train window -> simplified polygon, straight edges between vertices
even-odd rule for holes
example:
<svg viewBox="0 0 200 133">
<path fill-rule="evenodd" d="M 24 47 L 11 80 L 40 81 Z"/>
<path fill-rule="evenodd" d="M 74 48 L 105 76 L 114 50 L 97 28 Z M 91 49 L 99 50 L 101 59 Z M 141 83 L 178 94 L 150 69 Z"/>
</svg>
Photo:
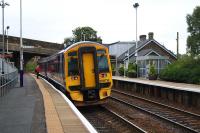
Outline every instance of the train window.
<svg viewBox="0 0 200 133">
<path fill-rule="evenodd" d="M 100 50 L 97 50 L 97 54 L 106 54 L 106 51 L 102 49 L 98 49 Z"/>
<path fill-rule="evenodd" d="M 69 51 L 68 56 L 77 56 L 77 52 L 75 51 L 74 52 L 70 52 Z"/>
<path fill-rule="evenodd" d="M 106 56 L 99 56 L 97 57 L 98 61 L 98 66 L 99 72 L 109 72 L 108 61 Z"/>
<path fill-rule="evenodd" d="M 77 58 L 69 58 L 68 63 L 68 74 L 69 76 L 78 75 L 79 73 L 78 65 L 78 61 Z"/>
</svg>

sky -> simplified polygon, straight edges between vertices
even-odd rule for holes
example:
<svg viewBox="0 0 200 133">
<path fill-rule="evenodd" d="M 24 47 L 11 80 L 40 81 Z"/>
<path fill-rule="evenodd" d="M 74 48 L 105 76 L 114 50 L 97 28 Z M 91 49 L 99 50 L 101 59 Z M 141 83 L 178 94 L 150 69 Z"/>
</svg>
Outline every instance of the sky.
<svg viewBox="0 0 200 133">
<path fill-rule="evenodd" d="M 176 36 L 179 31 L 179 44 L 180 53 L 183 54 L 186 52 L 186 39 L 189 34 L 187 31 L 186 14 L 192 14 L 195 7 L 200 5 L 200 0 L 55 0 L 22 0 L 22 25 L 23 23 L 22 32 L 23 30 L 22 36 L 25 38 L 51 42 L 62 43 L 65 37 L 72 37 L 72 30 L 78 27 L 89 26 L 97 31 L 97 35 L 101 37 L 104 43 L 111 43 L 119 41 L 129 41 L 136 40 L 136 11 L 133 7 L 133 3 L 139 3 L 139 6 L 137 10 L 138 18 L 138 40 L 140 35 L 148 35 L 149 32 L 154 32 L 154 39 L 156 40 L 170 50 L 176 53 Z M 8 33 L 13 36 L 20 36 L 20 0 L 3 0 L 11 5 L 5 7 L 5 27 L 10 26 Z M 2 18 L 2 13 L 0 13 L 0 17 Z M 2 25 L 1 29 L 2 32 Z"/>
</svg>

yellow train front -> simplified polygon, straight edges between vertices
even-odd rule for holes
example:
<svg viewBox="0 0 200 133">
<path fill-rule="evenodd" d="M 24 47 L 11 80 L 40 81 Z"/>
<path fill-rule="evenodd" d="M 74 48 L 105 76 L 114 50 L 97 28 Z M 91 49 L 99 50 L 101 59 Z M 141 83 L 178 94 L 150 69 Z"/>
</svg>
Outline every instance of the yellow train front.
<svg viewBox="0 0 200 133">
<path fill-rule="evenodd" d="M 113 83 L 112 80 L 112 74 L 109 53 L 108 48 L 102 45 L 95 42 L 89 42 L 86 41 L 82 42 L 76 43 L 62 51 L 54 55 L 40 60 L 39 63 L 42 69 L 41 75 L 54 82 L 55 83 L 59 84 L 62 89 L 70 98 L 76 106 L 83 106 L 96 104 L 100 104 L 104 103 L 111 93 L 111 88 Z"/>
<path fill-rule="evenodd" d="M 77 106 L 96 104 L 100 104 L 105 101 L 106 98 L 110 96 L 111 92 L 112 82 L 112 74 L 111 67 L 108 50 L 107 47 L 104 46 L 100 44 L 92 42 L 82 42 L 75 44 L 70 47 L 64 52 L 65 62 L 65 66 L 66 88 L 69 93 L 71 98 Z"/>
</svg>

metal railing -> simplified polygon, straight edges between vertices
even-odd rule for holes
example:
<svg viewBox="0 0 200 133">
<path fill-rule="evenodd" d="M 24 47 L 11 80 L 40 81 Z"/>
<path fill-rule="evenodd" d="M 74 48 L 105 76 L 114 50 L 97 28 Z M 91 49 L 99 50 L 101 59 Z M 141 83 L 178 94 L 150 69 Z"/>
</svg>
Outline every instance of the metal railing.
<svg viewBox="0 0 200 133">
<path fill-rule="evenodd" d="M 4 64 L 5 62 L 6 66 L 5 64 L 7 71 L 6 70 L 4 74 L 0 73 L 0 97 L 5 95 L 9 90 L 15 86 L 18 81 L 18 70 L 11 64 L 5 61 Z M 4 61 L 3 59 L 2 61 Z"/>
</svg>

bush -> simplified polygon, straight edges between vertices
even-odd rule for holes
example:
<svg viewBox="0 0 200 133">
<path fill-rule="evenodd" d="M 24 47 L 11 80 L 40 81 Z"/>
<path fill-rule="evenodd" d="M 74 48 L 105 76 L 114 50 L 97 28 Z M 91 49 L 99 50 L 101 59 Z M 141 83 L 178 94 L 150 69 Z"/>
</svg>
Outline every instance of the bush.
<svg viewBox="0 0 200 133">
<path fill-rule="evenodd" d="M 199 58 L 195 59 L 195 58 L 187 56 L 186 56 L 169 65 L 162 71 L 161 70 L 160 77 L 163 81 L 164 80 L 175 82 L 182 82 L 187 83 L 200 84 L 200 60 Z"/>
<path fill-rule="evenodd" d="M 156 80 L 157 78 L 157 73 L 154 65 L 152 64 L 151 63 L 149 70 L 148 76 L 149 80 Z"/>
<path fill-rule="evenodd" d="M 27 63 L 25 67 L 25 71 L 28 72 L 34 72 L 37 65 L 37 62 L 33 62 L 35 61 L 32 59 L 28 62 Z"/>
<path fill-rule="evenodd" d="M 123 76 L 124 74 L 124 66 L 123 66 L 119 68 L 119 72 L 120 76 Z"/>
<path fill-rule="evenodd" d="M 135 70 L 136 72 L 137 66 L 138 65 L 131 63 L 129 63 L 128 68 L 128 70 Z"/>
<path fill-rule="evenodd" d="M 129 62 L 128 69 L 126 72 L 126 75 L 129 77 L 137 77 L 137 68 L 136 64 L 130 63 Z"/>
<path fill-rule="evenodd" d="M 157 75 L 156 71 L 155 66 L 151 64 L 150 66 L 148 75 L 150 76 L 154 76 Z"/>
<path fill-rule="evenodd" d="M 112 75 L 114 76 L 116 72 L 116 68 L 114 64 L 111 65 L 112 71 Z"/>
<path fill-rule="evenodd" d="M 134 70 L 128 70 L 127 73 L 128 77 L 137 77 L 136 71 Z"/>
</svg>

